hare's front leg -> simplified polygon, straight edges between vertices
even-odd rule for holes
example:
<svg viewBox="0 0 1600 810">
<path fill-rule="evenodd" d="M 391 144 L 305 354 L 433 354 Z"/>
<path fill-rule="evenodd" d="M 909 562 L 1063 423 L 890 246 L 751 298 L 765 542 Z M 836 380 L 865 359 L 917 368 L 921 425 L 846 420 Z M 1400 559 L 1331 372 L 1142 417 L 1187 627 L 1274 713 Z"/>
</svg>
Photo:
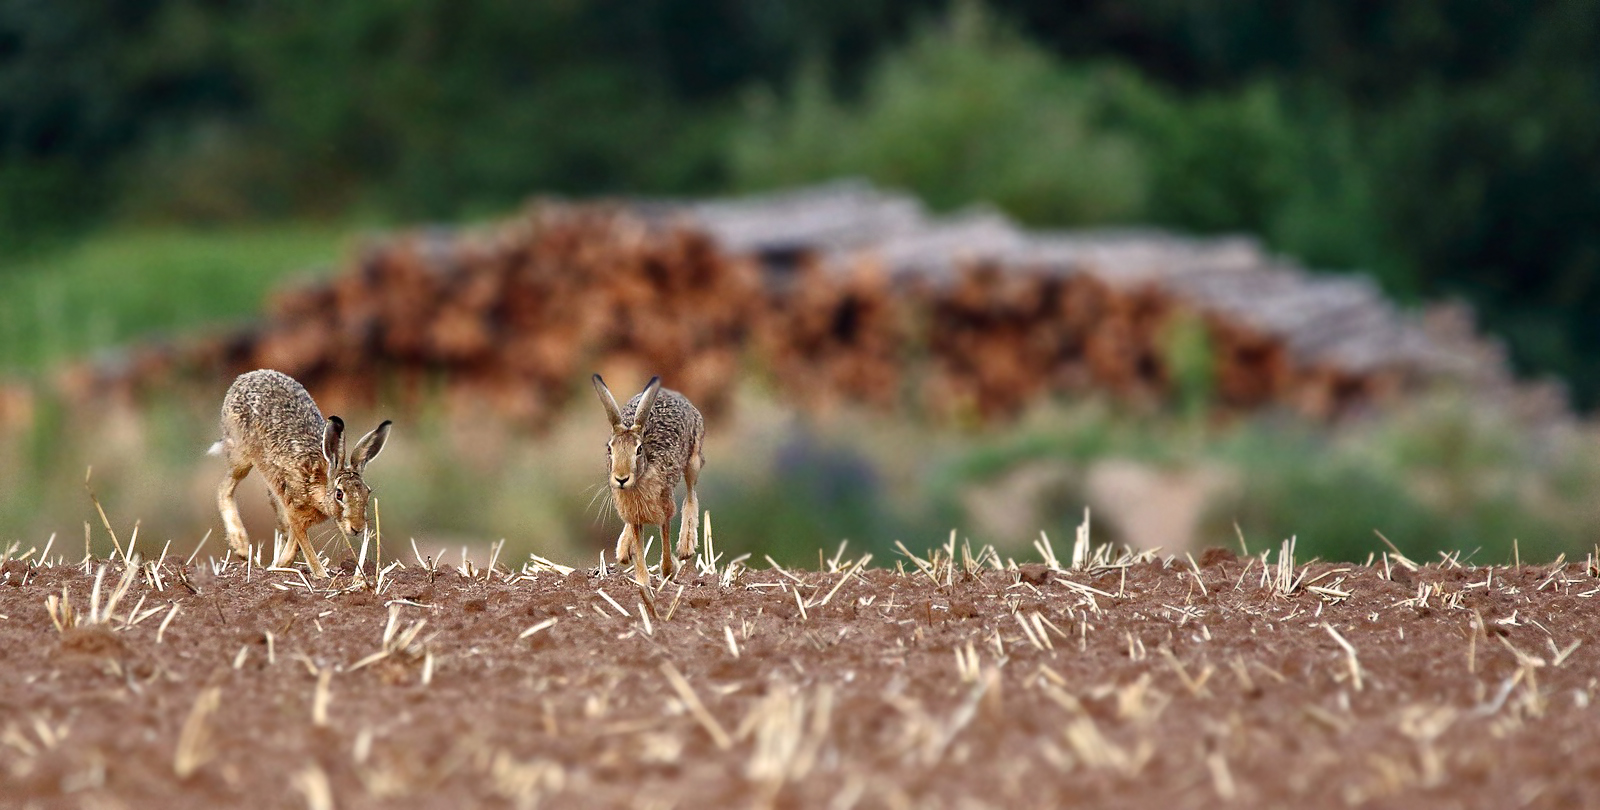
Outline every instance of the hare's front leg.
<svg viewBox="0 0 1600 810">
<path fill-rule="evenodd" d="M 296 539 L 293 520 L 287 510 L 278 489 L 269 484 L 269 500 L 273 508 L 277 531 L 274 538 L 275 542 L 276 554 L 273 558 L 273 567 L 291 567 L 298 545 Z"/>
<path fill-rule="evenodd" d="M 675 572 L 675 565 L 674 556 L 668 542 L 670 534 L 670 517 L 660 526 L 662 545 L 660 572 L 663 579 L 671 579 Z"/>
<path fill-rule="evenodd" d="M 250 555 L 249 539 L 237 507 L 236 498 L 236 490 L 240 482 L 250 472 L 252 465 L 247 464 L 241 467 L 234 467 L 218 487 L 218 505 L 224 524 L 229 547 L 233 554 L 242 559 L 247 559 Z"/>
<path fill-rule="evenodd" d="M 310 523 L 299 519 L 290 518 L 286 520 L 287 528 L 284 548 L 275 563 L 276 567 L 288 567 L 292 566 L 297 550 L 304 555 L 313 577 L 320 579 L 327 579 L 327 573 L 315 549 L 310 542 L 308 535 Z"/>
<path fill-rule="evenodd" d="M 649 583 L 649 576 L 644 556 L 641 539 L 643 528 L 642 524 L 626 523 L 622 535 L 619 539 L 619 565 L 623 559 L 631 559 L 635 570 L 635 579 L 639 584 L 648 587 Z M 627 547 L 626 558 L 621 551 L 625 543 Z"/>
<path fill-rule="evenodd" d="M 639 523 L 622 523 L 622 536 L 616 539 L 616 562 L 620 568 L 631 560 L 634 564 L 634 580 L 646 587 L 650 582 L 650 571 L 645 566 L 645 547 L 640 539 L 646 529 Z"/>
<path fill-rule="evenodd" d="M 624 522 L 624 527 L 618 538 L 615 550 L 615 560 L 618 567 L 626 566 L 632 559 L 632 552 L 633 544 L 631 538 L 636 537 L 640 527 L 637 525 Z"/>
<path fill-rule="evenodd" d="M 302 527 L 298 531 L 296 540 L 309 565 L 313 577 L 319 579 L 326 579 L 328 574 L 317 553 L 308 538 L 306 528 Z"/>
</svg>

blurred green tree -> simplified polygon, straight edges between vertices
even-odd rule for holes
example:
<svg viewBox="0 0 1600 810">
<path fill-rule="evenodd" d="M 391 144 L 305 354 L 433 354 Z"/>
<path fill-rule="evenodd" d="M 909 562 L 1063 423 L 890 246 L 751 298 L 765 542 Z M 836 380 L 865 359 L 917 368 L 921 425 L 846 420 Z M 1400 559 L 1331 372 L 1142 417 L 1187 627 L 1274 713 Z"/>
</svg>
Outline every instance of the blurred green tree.
<svg viewBox="0 0 1600 810">
<path fill-rule="evenodd" d="M 946 210 L 977 202 L 991 202 L 1026 221 L 1041 224 L 1130 221 L 1143 210 L 1146 181 L 1142 158 L 1128 138 L 1099 124 L 1108 85 L 1091 71 L 1064 71 L 1054 59 L 971 2 L 957 7 L 945 21 L 920 27 L 903 48 L 891 51 L 869 68 L 855 103 L 832 94 L 826 72 L 814 63 L 801 72 L 782 103 L 769 92 L 755 92 L 748 102 L 750 125 L 734 135 L 730 156 L 735 183 L 747 188 L 767 188 L 854 174 L 915 192 L 935 207 Z"/>
</svg>

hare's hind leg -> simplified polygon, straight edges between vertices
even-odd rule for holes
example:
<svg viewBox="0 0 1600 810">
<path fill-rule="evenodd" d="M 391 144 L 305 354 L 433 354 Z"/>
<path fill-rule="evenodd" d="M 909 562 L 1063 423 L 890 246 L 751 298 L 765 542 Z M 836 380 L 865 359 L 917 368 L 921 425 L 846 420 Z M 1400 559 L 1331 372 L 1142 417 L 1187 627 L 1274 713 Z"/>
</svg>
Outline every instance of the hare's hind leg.
<svg viewBox="0 0 1600 810">
<path fill-rule="evenodd" d="M 695 556 L 698 537 L 698 524 L 700 515 L 696 489 L 698 474 L 704 462 L 702 450 L 703 438 L 697 437 L 684 470 L 684 479 L 688 490 L 683 502 L 681 524 L 676 550 L 676 556 L 685 561 Z M 667 536 L 663 532 L 663 544 Z"/>
<path fill-rule="evenodd" d="M 233 554 L 242 559 L 248 558 L 250 554 L 249 540 L 236 503 L 236 488 L 253 467 L 249 464 L 233 467 L 219 486 L 217 496 L 219 510 L 224 523 L 229 547 Z"/>
</svg>

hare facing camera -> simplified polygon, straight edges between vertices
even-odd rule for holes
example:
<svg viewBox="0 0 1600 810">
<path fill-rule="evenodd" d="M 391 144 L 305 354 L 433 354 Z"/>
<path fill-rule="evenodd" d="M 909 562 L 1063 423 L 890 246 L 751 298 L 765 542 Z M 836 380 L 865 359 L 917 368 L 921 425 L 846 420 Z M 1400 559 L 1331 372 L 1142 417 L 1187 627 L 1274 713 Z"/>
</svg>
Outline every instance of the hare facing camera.
<svg viewBox="0 0 1600 810">
<path fill-rule="evenodd" d="M 695 488 L 703 463 L 704 419 L 692 403 L 683 394 L 661 387 L 660 377 L 653 377 L 643 390 L 620 408 L 602 379 L 597 373 L 591 379 L 613 429 L 607 445 L 607 482 L 615 509 L 625 523 L 616 547 L 617 564 L 633 563 L 636 581 L 643 585 L 650 583 L 641 540 L 644 525 L 660 525 L 662 544 L 661 575 L 669 579 L 674 573 L 674 552 L 667 548 L 670 521 L 675 512 L 674 495 L 680 479 L 688 484 L 675 554 L 679 560 L 694 557 L 698 536 L 699 508 Z"/>
<path fill-rule="evenodd" d="M 364 469 L 382 450 L 393 424 L 387 419 L 357 442 L 348 457 L 345 453 L 344 422 L 335 415 L 325 419 L 306 389 L 291 377 L 273 370 L 258 370 L 239 375 L 226 392 L 221 411 L 222 439 L 211 447 L 210 453 L 225 458 L 231 470 L 218 489 L 218 503 L 232 553 L 247 559 L 250 555 L 249 540 L 235 501 L 236 486 L 254 468 L 259 469 L 267 482 L 279 527 L 287 541 L 273 564 L 281 568 L 292 564 L 297 549 L 303 553 L 314 577 L 326 578 L 326 571 L 307 535 L 309 528 L 331 517 L 346 536 L 365 532 L 370 489 L 363 480 Z"/>
</svg>

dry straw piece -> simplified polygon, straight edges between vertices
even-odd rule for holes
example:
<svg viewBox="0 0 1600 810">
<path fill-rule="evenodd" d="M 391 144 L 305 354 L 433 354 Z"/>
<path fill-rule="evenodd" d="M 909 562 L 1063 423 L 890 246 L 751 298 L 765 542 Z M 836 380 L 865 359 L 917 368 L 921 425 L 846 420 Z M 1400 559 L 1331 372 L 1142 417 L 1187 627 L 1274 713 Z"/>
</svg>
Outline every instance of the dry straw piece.
<svg viewBox="0 0 1600 810">
<path fill-rule="evenodd" d="M 187 779 L 214 756 L 212 728 L 210 722 L 221 703 L 221 687 L 213 686 L 201 691 L 181 729 L 173 764 L 174 773 L 180 779 Z"/>
</svg>

